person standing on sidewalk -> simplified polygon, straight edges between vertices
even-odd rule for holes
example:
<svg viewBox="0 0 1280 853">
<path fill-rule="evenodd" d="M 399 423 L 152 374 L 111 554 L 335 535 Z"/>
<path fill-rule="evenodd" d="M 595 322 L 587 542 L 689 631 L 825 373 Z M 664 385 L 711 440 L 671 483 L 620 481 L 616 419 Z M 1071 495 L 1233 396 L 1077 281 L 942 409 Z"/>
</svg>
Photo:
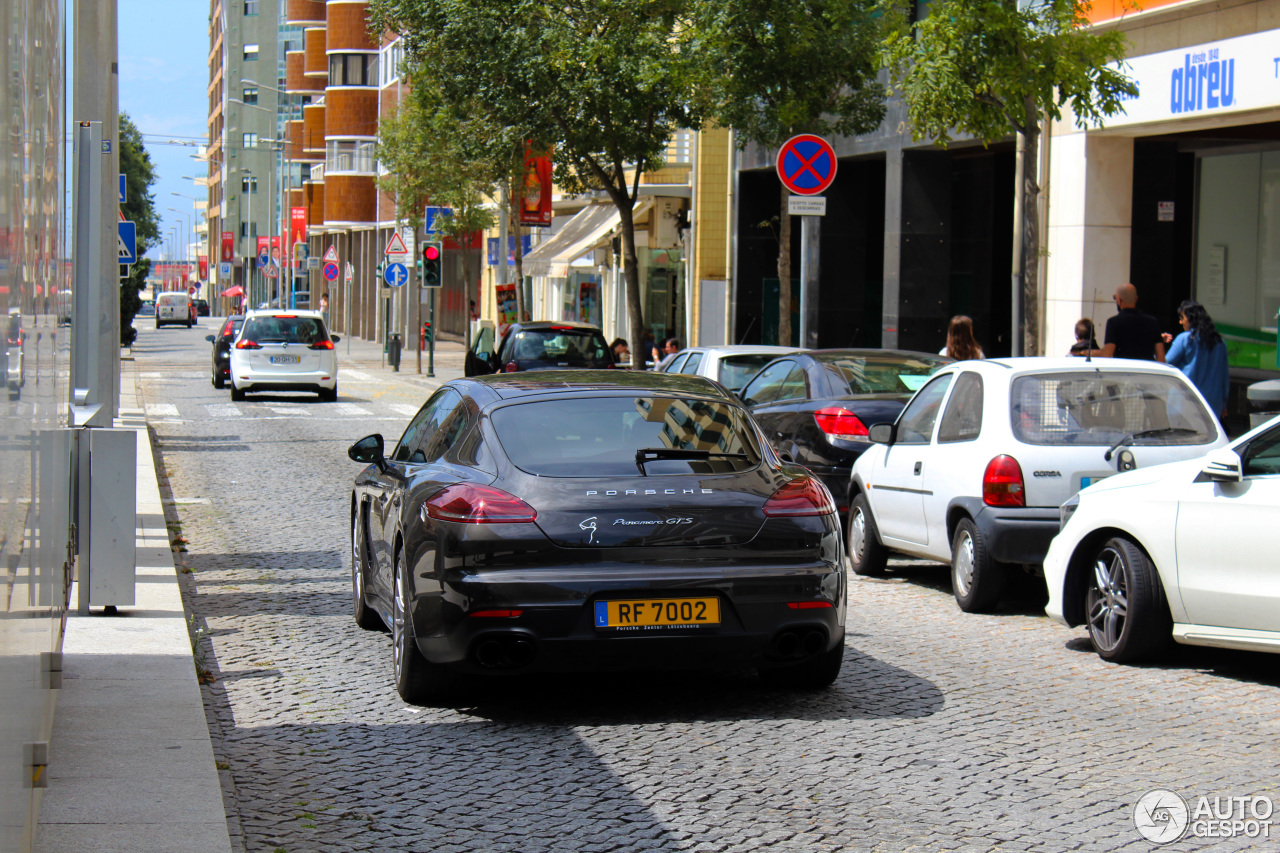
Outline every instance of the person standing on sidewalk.
<svg viewBox="0 0 1280 853">
<path fill-rule="evenodd" d="M 1136 287 L 1128 282 L 1117 287 L 1113 296 L 1118 312 L 1106 322 L 1103 348 L 1090 353 L 1095 356 L 1149 360 L 1154 360 L 1161 363 L 1165 361 L 1164 344 L 1156 318 L 1137 309 L 1138 296 Z"/>
<path fill-rule="evenodd" d="M 1184 330 L 1175 337 L 1167 333 L 1161 335 L 1165 343 L 1171 343 L 1165 362 L 1182 371 L 1201 393 L 1219 419 L 1225 416 L 1229 387 L 1228 355 L 1225 343 L 1205 308 L 1195 300 L 1184 300 L 1178 308 L 1179 322 Z"/>
</svg>

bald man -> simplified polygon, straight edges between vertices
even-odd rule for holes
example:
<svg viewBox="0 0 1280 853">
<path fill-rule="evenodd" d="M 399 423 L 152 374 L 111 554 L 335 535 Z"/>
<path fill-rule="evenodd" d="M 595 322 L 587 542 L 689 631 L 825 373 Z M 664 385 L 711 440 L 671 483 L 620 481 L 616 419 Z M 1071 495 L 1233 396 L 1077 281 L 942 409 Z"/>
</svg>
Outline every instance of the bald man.
<svg viewBox="0 0 1280 853">
<path fill-rule="evenodd" d="M 1117 287 L 1113 297 L 1118 309 L 1118 313 L 1106 322 L 1103 348 L 1093 351 L 1096 356 L 1146 360 L 1165 361 L 1164 345 L 1159 326 L 1155 318 L 1137 309 L 1138 295 L 1135 286 L 1129 282 Z"/>
</svg>

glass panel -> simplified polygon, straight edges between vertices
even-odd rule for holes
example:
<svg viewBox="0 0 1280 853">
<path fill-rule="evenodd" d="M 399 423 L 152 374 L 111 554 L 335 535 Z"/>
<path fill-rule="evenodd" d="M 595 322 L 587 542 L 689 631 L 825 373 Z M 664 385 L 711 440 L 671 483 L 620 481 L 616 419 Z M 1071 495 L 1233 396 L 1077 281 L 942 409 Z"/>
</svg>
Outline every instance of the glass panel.
<svg viewBox="0 0 1280 853">
<path fill-rule="evenodd" d="M 902 444 L 925 444 L 929 443 L 941 401 L 953 377 L 949 374 L 932 380 L 914 396 L 902 413 L 897 431 L 896 442 Z"/>
<path fill-rule="evenodd" d="M 983 385 L 981 377 L 977 373 L 965 372 L 957 378 L 954 389 L 950 396 L 939 430 L 938 442 L 959 442 L 976 440 L 980 435 L 983 411 Z"/>
<path fill-rule="evenodd" d="M 818 356 L 836 395 L 848 395 L 878 393 L 913 393 L 921 387 L 926 379 L 947 363 L 944 359 L 927 356 L 912 356 L 870 355 L 853 357 L 845 355 Z"/>
</svg>

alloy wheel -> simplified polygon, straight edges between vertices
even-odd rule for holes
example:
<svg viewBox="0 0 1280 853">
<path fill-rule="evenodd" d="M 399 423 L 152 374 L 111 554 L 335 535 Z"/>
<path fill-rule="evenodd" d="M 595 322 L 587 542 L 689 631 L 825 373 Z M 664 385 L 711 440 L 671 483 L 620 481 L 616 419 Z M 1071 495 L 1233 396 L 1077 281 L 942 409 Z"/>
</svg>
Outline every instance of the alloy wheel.
<svg viewBox="0 0 1280 853">
<path fill-rule="evenodd" d="M 361 558 L 361 548 L 359 530 L 359 517 L 355 516 L 352 523 L 352 566 L 354 589 L 357 602 L 363 601 L 365 592 L 365 581 L 363 571 L 363 562 Z"/>
<path fill-rule="evenodd" d="M 1107 547 L 1100 553 L 1095 561 L 1092 580 L 1086 594 L 1086 603 L 1089 631 L 1094 642 L 1102 652 L 1112 652 L 1121 642 L 1129 612 L 1126 566 L 1123 555 L 1113 547 Z"/>
<path fill-rule="evenodd" d="M 398 680 L 401 676 L 404 664 L 405 614 L 403 603 L 402 577 L 398 569 L 395 574 L 393 602 L 392 606 L 393 660 L 394 671 Z"/>
</svg>

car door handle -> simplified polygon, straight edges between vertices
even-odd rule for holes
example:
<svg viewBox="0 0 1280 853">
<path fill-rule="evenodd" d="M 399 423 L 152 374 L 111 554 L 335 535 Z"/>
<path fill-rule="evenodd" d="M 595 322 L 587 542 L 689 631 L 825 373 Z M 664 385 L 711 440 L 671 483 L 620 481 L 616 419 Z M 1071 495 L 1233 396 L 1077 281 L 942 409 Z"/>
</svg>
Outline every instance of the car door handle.
<svg viewBox="0 0 1280 853">
<path fill-rule="evenodd" d="M 922 468 L 922 462 L 916 461 L 914 466 L 914 474 L 918 476 L 921 474 Z"/>
</svg>

